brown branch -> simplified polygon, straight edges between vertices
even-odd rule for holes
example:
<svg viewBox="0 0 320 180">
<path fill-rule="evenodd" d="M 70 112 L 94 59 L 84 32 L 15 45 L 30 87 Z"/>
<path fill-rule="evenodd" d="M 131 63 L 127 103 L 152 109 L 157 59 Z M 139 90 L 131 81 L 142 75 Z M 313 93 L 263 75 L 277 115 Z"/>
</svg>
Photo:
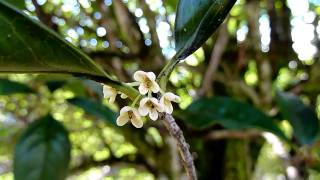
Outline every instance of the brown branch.
<svg viewBox="0 0 320 180">
<path fill-rule="evenodd" d="M 231 139 L 246 139 L 259 137 L 261 136 L 261 132 L 256 130 L 244 131 L 239 131 L 223 130 L 219 130 L 217 131 L 213 131 L 206 135 L 205 138 L 211 140 Z"/>
<path fill-rule="evenodd" d="M 208 92 L 211 90 L 211 86 L 213 78 L 213 76 L 218 68 L 221 58 L 226 47 L 228 42 L 228 35 L 227 26 L 225 22 L 221 27 L 221 29 L 219 33 L 219 36 L 212 51 L 210 60 L 209 65 L 205 73 L 204 78 L 202 85 L 202 86 L 199 92 L 199 96 L 203 96 Z"/>
<path fill-rule="evenodd" d="M 98 161 L 94 160 L 94 159 L 92 156 L 88 157 L 83 157 L 80 164 L 77 165 L 71 168 L 70 172 L 72 173 L 70 174 L 75 174 L 75 173 L 89 169 L 92 167 L 95 167 L 109 165 L 115 165 L 121 163 L 127 164 L 131 164 L 135 166 L 139 166 L 143 167 L 153 174 L 157 175 L 157 170 L 153 167 L 148 164 L 141 155 L 138 154 L 135 159 L 132 159 L 132 157 L 130 157 L 130 155 L 117 158 L 113 156 L 110 157 L 110 158 Z"/>
<path fill-rule="evenodd" d="M 260 100 L 259 96 L 256 92 L 255 89 L 248 85 L 242 80 L 237 81 L 231 82 L 232 86 L 233 86 L 243 92 L 244 96 L 245 95 L 251 99 L 255 106 L 259 107 L 260 105 Z"/>
<path fill-rule="evenodd" d="M 184 167 L 188 175 L 188 179 L 191 180 L 196 180 L 197 178 L 196 171 L 193 160 L 193 157 L 189 149 L 189 146 L 186 141 L 184 137 L 183 133 L 180 128 L 177 124 L 171 114 L 164 113 L 161 115 L 161 119 L 168 130 L 171 136 L 175 138 L 177 142 L 178 148 L 179 146 L 180 155 L 181 155 Z"/>
<path fill-rule="evenodd" d="M 144 36 L 134 16 L 129 10 L 127 6 L 120 0 L 116 0 L 114 1 L 113 2 L 113 7 L 114 13 L 120 28 L 121 34 L 127 43 L 130 50 L 133 54 L 145 54 L 145 52 L 148 48 L 146 46 L 144 42 Z"/>
<path fill-rule="evenodd" d="M 107 6 L 106 6 L 103 0 L 98 0 L 96 1 L 98 9 L 101 13 L 102 15 L 102 17 L 99 23 L 101 25 L 106 29 L 108 33 L 107 38 L 110 43 L 110 49 L 114 51 L 118 50 L 118 48 L 116 46 L 117 40 L 118 42 L 118 37 L 116 36 L 116 32 L 113 30 L 117 29 L 115 23 L 114 23 L 109 19 L 108 15 L 110 15 L 110 13 L 107 8 L 109 7 Z"/>
<path fill-rule="evenodd" d="M 259 30 L 259 13 L 260 5 L 258 1 L 251 0 L 247 0 L 247 2 L 245 6 L 247 14 L 249 30 L 249 35 L 250 39 L 247 39 L 247 43 L 251 42 L 250 46 L 254 49 L 257 66 L 258 70 L 259 86 L 261 100 L 261 104 L 263 109 L 268 109 L 272 101 L 272 68 L 269 60 L 263 56 L 263 55 L 260 49 L 261 45 L 261 38 Z"/>
<path fill-rule="evenodd" d="M 153 59 L 154 57 L 154 63 L 148 65 L 146 68 L 151 69 L 157 69 L 160 67 L 162 67 L 165 62 L 165 59 L 162 53 L 162 49 L 160 46 L 160 41 L 158 37 L 157 30 L 156 17 L 155 13 L 151 10 L 149 6 L 145 1 L 146 0 L 139 0 L 140 5 L 143 10 L 145 18 L 147 19 L 147 23 L 150 30 L 150 32 L 152 43 L 150 50 L 150 54 Z M 152 65 L 153 67 L 149 66 Z"/>
<path fill-rule="evenodd" d="M 32 0 L 32 2 L 35 7 L 35 11 L 40 21 L 55 31 L 59 30 L 58 29 L 58 26 L 52 22 L 54 21 L 50 20 L 52 19 L 52 15 L 45 13 L 42 8 L 37 2 L 36 0 Z"/>
<path fill-rule="evenodd" d="M 123 53 L 121 52 L 115 51 L 117 52 L 111 51 L 93 51 L 95 52 L 90 52 L 88 53 L 90 57 L 94 58 L 93 59 L 97 58 L 106 60 L 107 61 L 111 59 L 112 58 L 120 58 L 122 62 L 123 61 L 132 61 L 140 58 L 140 54 Z"/>
</svg>

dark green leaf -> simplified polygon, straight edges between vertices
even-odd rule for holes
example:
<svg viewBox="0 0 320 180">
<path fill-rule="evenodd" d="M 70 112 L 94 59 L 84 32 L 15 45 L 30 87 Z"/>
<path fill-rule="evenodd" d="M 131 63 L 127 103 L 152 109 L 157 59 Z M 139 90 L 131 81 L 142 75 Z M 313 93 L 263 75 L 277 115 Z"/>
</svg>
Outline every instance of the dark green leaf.
<svg viewBox="0 0 320 180">
<path fill-rule="evenodd" d="M 223 21 L 237 0 L 180 0 L 178 5 L 176 18 L 175 25 L 175 36 L 176 50 L 178 53 L 178 59 L 183 59 L 185 58 L 197 50 L 215 31 Z"/>
<path fill-rule="evenodd" d="M 78 97 L 77 98 L 69 99 L 68 102 L 83 109 L 84 109 L 85 112 L 98 118 L 105 120 L 106 122 L 111 124 L 114 125 L 116 124 L 116 113 L 115 113 L 107 107 L 102 104 L 102 103 L 84 98 Z"/>
<path fill-rule="evenodd" d="M 18 8 L 19 9 L 25 9 L 25 0 L 0 0 L 1 1 L 5 1 L 14 6 Z"/>
<path fill-rule="evenodd" d="M 237 130 L 251 128 L 256 128 L 271 132 L 280 137 L 286 139 L 284 134 L 278 127 L 276 123 L 269 117 L 257 109 L 248 104 L 226 97 L 214 97 L 216 98 L 201 99 L 194 102 L 182 113 L 183 120 L 184 120 L 194 128 L 208 128 L 214 124 L 218 123 L 228 128 Z"/>
<path fill-rule="evenodd" d="M 0 2 L 0 72 L 25 73 L 70 73 L 78 75 L 90 76 L 94 77 L 107 79 L 108 75 L 102 70 L 87 56 L 72 45 L 61 38 L 55 33 L 36 21 L 31 19 L 21 12 L 5 2 L 1 1 Z"/>
<path fill-rule="evenodd" d="M 307 106 L 296 96 L 292 94 L 280 92 L 276 92 L 276 101 L 278 106 L 279 106 L 281 114 L 283 115 L 283 117 L 289 121 L 293 128 L 294 134 L 299 141 L 304 144 L 308 144 L 313 143 L 316 138 L 318 131 L 319 125 L 319 121 L 315 112 L 312 108 Z"/>
<path fill-rule="evenodd" d="M 14 165 L 14 174 L 15 180 L 62 180 L 66 178 L 68 169 L 68 165 L 70 160 L 70 143 L 68 137 L 68 133 L 61 124 L 50 116 L 47 116 L 32 123 L 23 134 L 18 143 L 15 150 Z"/>
<path fill-rule="evenodd" d="M 8 95 L 18 93 L 33 93 L 33 90 L 29 88 L 29 87 L 24 84 L 17 82 L 12 81 L 5 79 L 0 79 L 0 95 Z"/>
</svg>

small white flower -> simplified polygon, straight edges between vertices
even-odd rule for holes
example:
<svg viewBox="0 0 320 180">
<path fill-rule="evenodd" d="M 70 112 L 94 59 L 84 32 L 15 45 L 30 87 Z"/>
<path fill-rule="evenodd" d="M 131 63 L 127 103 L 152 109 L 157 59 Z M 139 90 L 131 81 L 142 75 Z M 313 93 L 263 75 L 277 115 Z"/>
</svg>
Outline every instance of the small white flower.
<svg viewBox="0 0 320 180">
<path fill-rule="evenodd" d="M 114 102 L 117 94 L 117 90 L 116 89 L 112 87 L 107 85 L 103 85 L 103 92 L 104 98 L 109 98 L 109 102 L 112 103 Z"/>
<path fill-rule="evenodd" d="M 141 128 L 143 125 L 143 121 L 137 110 L 135 108 L 127 106 L 125 106 L 120 110 L 120 114 L 116 121 L 116 122 L 118 126 L 122 126 L 126 124 L 129 120 L 132 124 L 132 125 L 136 127 L 137 128 Z"/>
<path fill-rule="evenodd" d="M 164 112 L 169 113 L 167 114 L 171 114 L 173 111 L 173 107 L 171 103 L 171 102 L 175 102 L 177 103 L 181 101 L 180 97 L 170 92 L 165 93 L 163 96 L 162 96 L 160 100 L 160 104 L 164 107 Z"/>
<path fill-rule="evenodd" d="M 152 72 L 137 71 L 136 73 L 135 71 L 133 78 L 140 83 L 139 88 L 139 92 L 143 95 L 148 94 L 146 93 L 151 92 L 156 93 L 160 91 L 160 88 L 156 81 L 156 77 L 154 73 Z"/>
<path fill-rule="evenodd" d="M 155 121 L 156 120 L 158 119 L 158 112 L 163 112 L 164 110 L 161 104 L 159 104 L 158 100 L 156 98 L 152 98 L 146 97 L 147 98 L 143 98 L 140 102 L 140 105 L 138 109 L 140 115 L 145 116 L 149 114 L 150 119 Z"/>
</svg>

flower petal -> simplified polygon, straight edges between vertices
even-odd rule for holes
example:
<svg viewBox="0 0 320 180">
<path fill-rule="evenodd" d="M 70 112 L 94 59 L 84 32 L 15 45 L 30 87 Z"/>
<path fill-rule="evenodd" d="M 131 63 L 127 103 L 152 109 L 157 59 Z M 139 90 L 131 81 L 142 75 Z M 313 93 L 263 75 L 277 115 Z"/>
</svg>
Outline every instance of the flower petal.
<svg viewBox="0 0 320 180">
<path fill-rule="evenodd" d="M 149 89 L 148 91 L 148 88 L 145 87 L 144 84 L 142 84 L 139 86 L 139 90 L 140 94 L 144 95 L 148 93 Z"/>
<path fill-rule="evenodd" d="M 160 88 L 156 81 L 152 81 L 152 87 L 151 85 L 150 90 L 154 93 L 156 93 L 160 91 Z"/>
<path fill-rule="evenodd" d="M 165 101 L 165 96 L 163 95 L 160 100 L 159 103 L 164 105 Z"/>
<path fill-rule="evenodd" d="M 158 100 L 155 98 L 150 98 L 150 100 L 154 106 L 155 109 L 159 112 L 163 112 L 164 110 L 163 105 L 162 107 L 162 103 L 161 105 Z"/>
<path fill-rule="evenodd" d="M 164 111 L 169 114 L 172 114 L 173 110 L 173 107 L 171 103 L 167 103 L 169 104 L 164 105 Z"/>
<path fill-rule="evenodd" d="M 164 112 L 165 110 L 165 106 L 162 104 L 159 103 L 155 105 L 156 110 L 159 112 Z"/>
<path fill-rule="evenodd" d="M 147 73 L 143 71 L 136 71 L 133 76 L 133 79 L 139 82 L 142 82 L 144 79 L 146 75 L 147 77 Z"/>
<path fill-rule="evenodd" d="M 115 93 L 114 95 L 110 96 L 109 103 L 113 103 L 115 101 L 116 95 Z"/>
<path fill-rule="evenodd" d="M 105 85 L 103 87 L 103 94 L 105 98 L 108 98 L 112 96 L 117 93 L 115 89 L 109 86 Z"/>
<path fill-rule="evenodd" d="M 150 98 L 146 97 L 140 100 L 140 106 L 146 106 L 144 105 L 148 102 Z"/>
<path fill-rule="evenodd" d="M 118 126 L 122 126 L 126 124 L 129 120 L 129 117 L 126 115 L 121 115 L 117 118 L 116 123 Z"/>
<path fill-rule="evenodd" d="M 131 121 L 132 125 L 136 127 L 137 128 L 141 128 L 143 125 L 143 121 L 140 117 L 136 117 L 136 116 L 132 118 Z"/>
<path fill-rule="evenodd" d="M 168 92 L 166 93 L 165 93 L 164 97 L 170 101 L 177 102 L 179 102 L 181 100 L 179 96 L 175 95 L 174 93 Z"/>
<path fill-rule="evenodd" d="M 158 119 L 158 112 L 154 109 L 152 109 L 149 114 L 150 119 L 154 121 Z"/>
<path fill-rule="evenodd" d="M 123 107 L 120 111 L 120 115 L 123 114 L 127 113 L 128 111 L 132 111 L 133 108 L 129 106 L 127 106 Z"/>
<path fill-rule="evenodd" d="M 139 113 L 137 109 L 135 108 L 132 109 L 132 110 L 135 116 L 141 118 Z"/>
<path fill-rule="evenodd" d="M 156 77 L 156 75 L 152 72 L 147 72 L 146 74 L 149 79 L 155 81 Z"/>
<path fill-rule="evenodd" d="M 138 109 L 139 113 L 141 116 L 145 116 L 149 113 L 149 109 L 146 105 L 146 104 L 149 100 L 149 98 L 142 98 L 144 99 L 140 100 L 140 105 Z"/>
<path fill-rule="evenodd" d="M 149 100 L 154 104 L 158 104 L 159 102 L 156 98 L 152 97 L 153 98 L 148 98 L 148 100 Z"/>
<path fill-rule="evenodd" d="M 138 109 L 139 113 L 141 116 L 145 116 L 149 113 L 149 109 L 145 106 L 140 106 Z"/>
</svg>

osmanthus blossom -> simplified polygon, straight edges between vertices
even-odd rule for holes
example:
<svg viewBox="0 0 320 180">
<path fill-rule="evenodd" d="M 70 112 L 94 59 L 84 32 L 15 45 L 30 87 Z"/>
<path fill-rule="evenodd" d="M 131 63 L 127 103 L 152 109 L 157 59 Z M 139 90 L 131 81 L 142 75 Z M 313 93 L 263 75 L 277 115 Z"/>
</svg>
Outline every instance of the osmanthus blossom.
<svg viewBox="0 0 320 180">
<path fill-rule="evenodd" d="M 158 114 L 159 112 L 163 112 L 164 110 L 164 109 L 157 99 L 152 97 L 151 98 L 147 97 L 145 98 L 144 98 L 140 101 L 140 105 L 138 109 L 139 112 L 141 116 L 147 116 L 149 114 L 150 119 L 155 121 L 156 120 L 157 120 L 159 115 Z"/>
<path fill-rule="evenodd" d="M 116 89 L 112 87 L 107 85 L 103 85 L 103 92 L 104 98 L 109 98 L 109 102 L 112 103 L 114 102 L 117 95 L 118 94 Z"/>
<path fill-rule="evenodd" d="M 143 121 L 136 108 L 131 107 L 129 106 L 125 106 L 120 110 L 120 114 L 116 121 L 116 122 L 118 126 L 122 126 L 126 124 L 129 120 L 132 124 L 132 125 L 136 127 L 137 128 L 141 128 L 143 125 Z"/>
<path fill-rule="evenodd" d="M 135 72 L 133 77 L 138 83 L 139 81 L 139 92 L 143 95 L 148 94 L 146 93 L 151 92 L 156 93 L 160 91 L 160 87 L 159 86 L 155 80 L 156 80 L 156 75 L 152 72 L 136 71 L 138 72 Z"/>
<path fill-rule="evenodd" d="M 122 93 L 117 91 L 116 89 L 112 87 L 107 85 L 103 85 L 103 92 L 104 98 L 108 98 L 110 103 L 113 103 L 114 102 L 117 95 L 118 94 L 120 94 L 121 98 L 125 99 L 126 98 L 128 97 L 126 95 Z"/>
<path fill-rule="evenodd" d="M 116 122 L 118 126 L 123 126 L 129 121 L 137 128 L 142 128 L 143 124 L 142 116 L 149 116 L 151 120 L 155 121 L 159 118 L 159 113 L 165 112 L 171 114 L 173 111 L 172 101 L 177 103 L 180 101 L 180 97 L 170 92 L 165 92 L 167 93 L 162 92 L 156 80 L 156 75 L 152 72 L 136 71 L 133 77 L 136 82 L 126 83 L 127 85 L 132 86 L 139 86 L 139 91 L 142 96 L 148 94 L 141 99 L 141 96 L 136 97 L 131 106 L 125 106 L 120 110 L 120 114 Z M 121 94 L 121 98 L 126 98 L 126 95 L 109 86 L 105 85 L 103 87 L 105 97 L 110 98 L 108 102 L 114 102 L 115 98 L 117 94 Z M 160 101 L 156 98 L 152 97 L 152 93 L 158 93 L 160 90 L 162 95 Z M 140 100 L 139 105 L 138 109 L 135 108 L 136 102 Z"/>
<path fill-rule="evenodd" d="M 177 103 L 181 101 L 180 97 L 170 92 L 165 93 L 163 96 L 162 96 L 160 100 L 160 104 L 163 106 L 164 110 L 164 112 L 169 113 L 167 114 L 171 114 L 173 111 L 173 107 L 171 102 L 175 102 Z"/>
</svg>

